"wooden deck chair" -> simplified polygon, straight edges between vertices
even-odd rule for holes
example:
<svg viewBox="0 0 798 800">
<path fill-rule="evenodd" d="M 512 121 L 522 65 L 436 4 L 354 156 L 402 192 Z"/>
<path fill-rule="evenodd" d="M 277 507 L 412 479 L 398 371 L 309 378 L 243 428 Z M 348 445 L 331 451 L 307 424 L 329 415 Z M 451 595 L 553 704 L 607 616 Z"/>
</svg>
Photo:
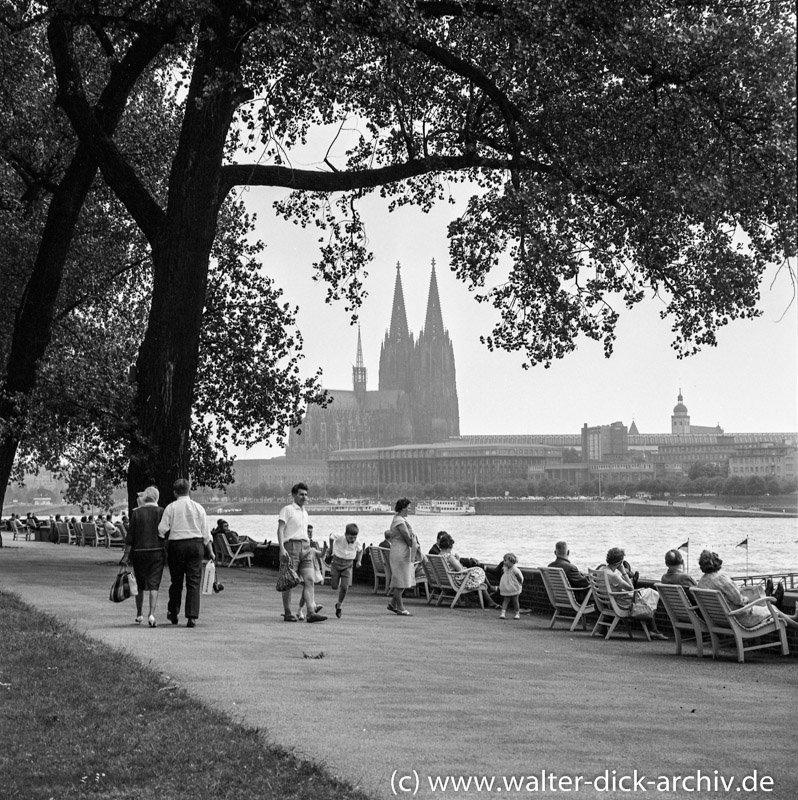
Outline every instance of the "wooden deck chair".
<svg viewBox="0 0 798 800">
<path fill-rule="evenodd" d="M 428 556 L 423 556 L 422 561 L 422 566 L 426 574 L 427 580 L 427 605 L 438 599 L 443 590 L 436 573 L 430 561 Z"/>
<path fill-rule="evenodd" d="M 440 605 L 444 597 L 452 596 L 452 601 L 450 607 L 454 607 L 460 599 L 463 599 L 465 595 L 476 592 L 481 606 L 484 610 L 484 604 L 482 590 L 487 590 L 487 585 L 483 583 L 479 586 L 471 589 L 465 589 L 463 585 L 457 586 L 447 560 L 443 556 L 430 554 L 427 557 L 441 587 L 441 592 L 437 599 L 436 605 Z"/>
<path fill-rule="evenodd" d="M 423 587 L 426 598 L 429 600 L 430 594 L 429 584 L 427 570 L 424 564 L 425 555 L 421 554 L 421 560 L 415 564 L 415 597 L 421 597 L 421 588 Z"/>
<path fill-rule="evenodd" d="M 381 590 L 379 584 L 382 579 L 385 583 L 385 596 L 389 593 L 391 575 L 387 551 L 383 548 L 371 545 L 369 548 L 369 554 L 372 565 L 374 577 L 374 586 L 373 593 L 376 594 Z"/>
<path fill-rule="evenodd" d="M 98 546 L 99 538 L 96 523 L 80 523 L 80 527 L 82 532 L 82 544 L 85 546 L 91 545 L 92 546 Z"/>
<path fill-rule="evenodd" d="M 101 521 L 95 523 L 97 538 L 97 546 L 103 546 L 109 549 L 110 543 L 110 538 L 103 522 Z"/>
<path fill-rule="evenodd" d="M 630 591 L 615 592 L 610 590 L 607 579 L 606 570 L 591 570 L 587 573 L 593 593 L 593 598 L 599 617 L 592 631 L 591 636 L 602 627 L 607 629 L 604 638 L 608 640 L 622 619 L 626 624 L 629 638 L 633 638 L 631 622 L 639 622 L 648 641 L 650 641 L 650 634 L 645 620 L 630 620 L 629 611 L 621 601 L 632 595 Z"/>
<path fill-rule="evenodd" d="M 719 654 L 721 636 L 733 637 L 737 648 L 738 662 L 743 664 L 745 652 L 774 647 L 781 647 L 782 655 L 789 655 L 786 633 L 786 624 L 778 615 L 772 606 L 773 600 L 770 596 L 759 598 L 739 609 L 734 610 L 730 609 L 726 599 L 719 590 L 691 587 L 690 591 L 698 604 L 708 628 L 713 650 L 713 658 L 717 658 Z M 771 615 L 753 627 L 746 627 L 739 623 L 739 615 L 755 606 L 765 606 Z M 778 641 L 763 642 L 746 647 L 745 640 L 757 639 L 772 633 L 778 633 Z"/>
<path fill-rule="evenodd" d="M 222 535 L 218 535 L 214 537 L 214 550 L 218 553 L 222 554 L 221 566 L 231 567 L 238 562 L 244 562 L 247 567 L 251 567 L 252 552 L 241 552 L 246 545 L 246 542 L 241 542 L 236 545 L 231 545 L 226 536 Z"/>
<path fill-rule="evenodd" d="M 122 523 L 115 523 L 114 526 L 117 532 L 113 533 L 108 532 L 108 547 L 125 547 L 126 532 Z"/>
<path fill-rule="evenodd" d="M 18 520 L 11 520 L 11 527 L 13 534 L 13 540 L 16 541 L 18 537 L 27 541 L 29 541 L 34 532 L 24 524 Z"/>
<path fill-rule="evenodd" d="M 60 521 L 55 523 L 58 536 L 57 542 L 60 544 L 72 544 L 76 543 L 76 535 L 67 522 L 62 522 Z"/>
<path fill-rule="evenodd" d="M 686 631 L 694 635 L 684 640 L 689 641 L 696 640 L 696 656 L 701 658 L 703 654 L 704 635 L 708 635 L 709 631 L 707 625 L 699 615 L 699 610 L 697 605 L 692 604 L 683 585 L 658 583 L 653 587 L 660 593 L 660 598 L 667 613 L 673 630 L 676 642 L 676 654 L 681 656 L 682 648 L 682 631 Z"/>
<path fill-rule="evenodd" d="M 75 536 L 75 544 L 78 546 L 84 546 L 84 540 L 83 536 L 82 523 L 76 520 L 75 522 L 70 521 L 69 525 Z"/>
<path fill-rule="evenodd" d="M 549 629 L 553 628 L 559 617 L 565 620 L 573 620 L 569 630 L 573 632 L 581 620 L 583 630 L 587 629 L 586 615 L 595 611 L 595 607 L 591 602 L 593 592 L 591 587 L 580 590 L 585 593 L 582 601 L 578 600 L 576 596 L 577 589 L 570 585 L 562 568 L 558 567 L 540 567 L 539 570 L 550 602 L 554 609 L 554 614 L 549 625 Z"/>
</svg>

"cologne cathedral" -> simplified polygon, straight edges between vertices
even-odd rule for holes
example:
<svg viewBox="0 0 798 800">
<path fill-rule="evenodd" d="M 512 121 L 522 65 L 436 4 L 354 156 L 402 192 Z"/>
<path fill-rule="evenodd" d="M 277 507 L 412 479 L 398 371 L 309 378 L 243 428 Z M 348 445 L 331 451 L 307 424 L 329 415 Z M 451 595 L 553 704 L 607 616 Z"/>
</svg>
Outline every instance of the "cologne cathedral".
<svg viewBox="0 0 798 800">
<path fill-rule="evenodd" d="M 353 367 L 352 390 L 327 390 L 332 400 L 326 408 L 310 405 L 300 428 L 290 431 L 286 456 L 289 461 L 325 461 L 330 451 L 442 442 L 459 435 L 459 414 L 453 348 L 443 322 L 435 269 L 433 260 L 428 295 L 425 324 L 416 341 L 408 327 L 400 267 L 397 263 L 391 321 L 380 350 L 378 389 L 368 390 L 367 373 L 363 360 L 361 338 L 358 330 L 356 363 Z"/>
</svg>

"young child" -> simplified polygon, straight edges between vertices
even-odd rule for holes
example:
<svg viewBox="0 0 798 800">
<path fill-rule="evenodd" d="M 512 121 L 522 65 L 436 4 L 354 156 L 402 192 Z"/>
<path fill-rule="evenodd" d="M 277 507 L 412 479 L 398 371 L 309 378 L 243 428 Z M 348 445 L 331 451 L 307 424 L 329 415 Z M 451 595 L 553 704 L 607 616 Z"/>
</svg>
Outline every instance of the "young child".
<svg viewBox="0 0 798 800">
<path fill-rule="evenodd" d="M 513 619 L 520 620 L 520 612 L 519 597 L 522 591 L 523 575 L 517 565 L 517 557 L 512 553 L 508 553 L 504 555 L 502 564 L 503 572 L 500 582 L 500 593 L 502 597 L 502 610 L 500 614 L 500 619 L 506 619 L 506 612 L 508 605 L 512 605 L 512 609 L 515 613 Z"/>
<path fill-rule="evenodd" d="M 327 553 L 327 543 L 325 542 L 323 550 L 313 535 L 313 525 L 308 523 L 307 530 L 309 544 L 313 553 L 315 575 L 314 582 L 320 584 L 324 584 L 324 560 Z M 304 609 L 305 605 L 304 592 L 301 592 L 297 615 L 297 619 L 301 621 L 305 619 L 305 613 Z M 318 614 L 323 607 L 322 605 L 317 603 L 315 606 L 315 613 Z"/>
<path fill-rule="evenodd" d="M 338 600 L 335 605 L 335 612 L 337 619 L 342 617 L 342 606 L 348 589 L 352 582 L 353 568 L 359 568 L 362 562 L 363 550 L 363 544 L 357 541 L 359 530 L 357 525 L 349 522 L 346 526 L 344 534 L 330 535 L 330 548 L 332 555 L 332 560 L 330 565 L 331 587 L 338 590 Z"/>
</svg>

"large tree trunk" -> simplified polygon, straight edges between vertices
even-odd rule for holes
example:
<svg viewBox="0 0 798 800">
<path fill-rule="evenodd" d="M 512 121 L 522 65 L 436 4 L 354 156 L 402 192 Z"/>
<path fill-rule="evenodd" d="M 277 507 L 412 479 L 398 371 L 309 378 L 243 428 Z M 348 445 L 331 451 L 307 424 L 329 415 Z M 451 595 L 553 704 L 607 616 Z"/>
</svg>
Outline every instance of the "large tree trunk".
<svg viewBox="0 0 798 800">
<path fill-rule="evenodd" d="M 36 260 L 16 312 L 5 382 L 0 393 L 0 419 L 4 423 L 0 429 L 0 515 L 2 511 L 5 495 L 19 444 L 26 424 L 28 399 L 36 384 L 38 363 L 43 356 L 51 339 L 55 305 L 61 285 L 66 261 L 80 212 L 97 170 L 97 164 L 82 145 L 77 151 L 61 182 L 52 197 Z"/>
<path fill-rule="evenodd" d="M 133 509 L 137 493 L 151 483 L 159 488 L 162 505 L 171 501 L 173 481 L 181 477 L 190 478 L 190 430 L 209 263 L 222 197 L 220 188 L 225 143 L 234 111 L 240 99 L 235 88 L 239 62 L 238 41 L 226 24 L 214 25 L 218 20 L 207 21 L 214 35 L 201 34 L 181 134 L 169 181 L 168 207 L 163 227 L 153 245 L 154 276 L 152 301 L 147 329 L 136 364 L 136 429 L 131 444 L 131 458 L 128 470 L 128 501 Z M 208 85 L 215 85 L 213 92 L 206 92 Z"/>
</svg>

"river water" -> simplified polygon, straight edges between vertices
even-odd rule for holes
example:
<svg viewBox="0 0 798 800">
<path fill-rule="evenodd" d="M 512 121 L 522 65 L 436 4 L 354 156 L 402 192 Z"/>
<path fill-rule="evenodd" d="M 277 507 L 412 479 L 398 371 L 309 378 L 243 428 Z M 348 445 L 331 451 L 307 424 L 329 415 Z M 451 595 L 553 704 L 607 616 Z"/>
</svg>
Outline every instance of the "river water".
<svg viewBox="0 0 798 800">
<path fill-rule="evenodd" d="M 689 572 L 697 578 L 701 576 L 697 563 L 701 550 L 706 548 L 717 552 L 724 561 L 724 571 L 733 576 L 777 572 L 798 572 L 798 519 L 760 518 L 604 517 L 482 516 L 411 516 L 407 517 L 425 552 L 434 543 L 437 531 L 446 530 L 455 540 L 454 552 L 492 564 L 498 563 L 505 552 L 515 552 L 521 567 L 534 567 L 547 564 L 552 560 L 555 541 L 566 540 L 571 548 L 571 560 L 581 569 L 603 563 L 608 549 L 614 546 L 623 547 L 633 568 L 646 578 L 659 578 L 664 571 L 664 552 L 689 540 L 689 550 L 684 553 Z M 360 528 L 359 539 L 366 544 L 379 544 L 391 520 L 391 515 L 309 515 L 314 527 L 314 537 L 321 542 L 333 532 L 342 532 L 347 522 L 355 522 Z M 270 540 L 276 543 L 277 514 L 225 516 L 233 530 L 261 541 Z M 747 538 L 749 547 L 736 547 Z M 208 515 L 215 526 L 216 515 Z"/>
</svg>

